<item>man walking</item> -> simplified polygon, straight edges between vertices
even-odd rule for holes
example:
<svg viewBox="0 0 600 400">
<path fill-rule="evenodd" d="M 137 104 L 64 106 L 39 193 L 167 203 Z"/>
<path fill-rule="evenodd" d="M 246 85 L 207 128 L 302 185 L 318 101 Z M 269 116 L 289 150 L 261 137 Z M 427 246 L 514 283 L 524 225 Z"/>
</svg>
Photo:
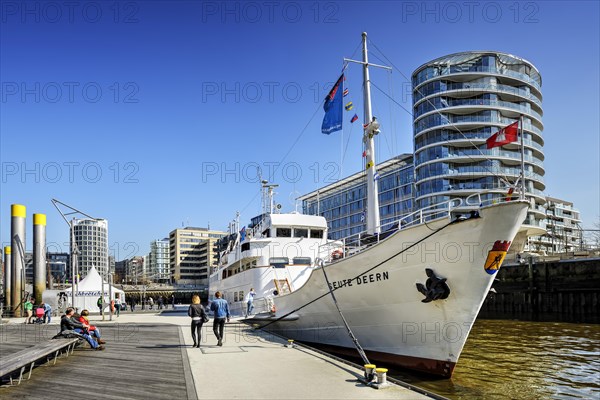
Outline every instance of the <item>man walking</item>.
<svg viewBox="0 0 600 400">
<path fill-rule="evenodd" d="M 115 308 L 116 316 L 119 318 L 122 305 L 122 303 L 119 294 L 116 294 L 115 303 Z"/>
<path fill-rule="evenodd" d="M 254 307 L 253 304 L 253 300 L 256 293 L 255 292 L 253 288 L 251 288 L 249 293 L 247 295 L 245 301 L 246 299 L 247 308 L 246 313 L 246 317 L 249 317 L 252 312 Z"/>
<path fill-rule="evenodd" d="M 230 314 L 228 305 L 227 301 L 221 298 L 221 294 L 218 290 L 215 294 L 216 299 L 212 301 L 210 308 L 214 313 L 213 327 L 213 331 L 218 341 L 217 346 L 222 346 L 223 337 L 225 321 L 229 322 L 230 318 Z"/>
<path fill-rule="evenodd" d="M 103 314 L 103 305 L 104 301 L 102 296 L 100 296 L 97 301 L 97 305 L 101 314 Z"/>
</svg>

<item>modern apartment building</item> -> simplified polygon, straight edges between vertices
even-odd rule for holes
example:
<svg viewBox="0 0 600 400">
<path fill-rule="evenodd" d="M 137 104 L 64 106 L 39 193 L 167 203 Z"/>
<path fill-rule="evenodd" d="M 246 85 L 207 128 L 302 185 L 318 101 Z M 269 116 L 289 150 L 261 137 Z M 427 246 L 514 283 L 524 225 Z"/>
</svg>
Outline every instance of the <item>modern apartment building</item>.
<svg viewBox="0 0 600 400">
<path fill-rule="evenodd" d="M 541 75 L 534 65 L 519 57 L 501 52 L 471 51 L 443 56 L 420 66 L 412 73 L 415 186 L 415 201 L 417 209 L 453 198 L 465 198 L 479 191 L 483 200 L 505 197 L 509 189 L 507 185 L 516 183 L 521 171 L 521 150 L 519 142 L 510 143 L 503 146 L 487 149 L 485 140 L 501 129 L 523 118 L 525 193 L 532 204 L 522 230 L 523 234 L 540 234 L 545 232 L 545 221 L 544 168 Z"/>
<path fill-rule="evenodd" d="M 75 240 L 78 253 L 77 258 L 77 272 L 82 280 L 87 274 L 93 265 L 95 266 L 100 275 L 104 276 L 108 271 L 109 266 L 108 253 L 108 222 L 104 219 L 74 219 L 72 222 L 73 235 Z"/>
<path fill-rule="evenodd" d="M 535 253 L 549 255 L 582 250 L 584 246 L 583 239 L 583 232 L 580 226 L 580 215 L 578 210 L 574 208 L 573 203 L 563 200 L 551 197 L 547 197 L 546 210 L 546 225 L 547 231 L 545 235 L 533 237 L 529 238 L 528 250 Z"/>
<path fill-rule="evenodd" d="M 149 280 L 154 281 L 152 282 L 166 283 L 170 281 L 169 254 L 169 238 L 165 238 L 161 240 L 155 240 L 150 243 L 150 251 L 148 255 L 148 264 L 147 271 Z"/>
<path fill-rule="evenodd" d="M 302 202 L 304 214 L 324 216 L 328 223 L 328 238 L 333 239 L 340 239 L 364 231 L 366 227 L 366 176 L 365 172 L 359 172 L 337 182 L 307 194 L 299 198 Z M 413 211 L 413 156 L 409 154 L 404 154 L 383 162 L 377 165 L 379 193 L 379 205 L 382 230 L 386 230 L 386 225 Z"/>
<path fill-rule="evenodd" d="M 141 284 L 145 284 L 146 282 L 145 257 L 139 256 L 135 256 L 127 260 L 126 259 L 125 270 L 125 282 L 136 285 Z"/>
<path fill-rule="evenodd" d="M 169 263 L 171 276 L 174 283 L 179 284 L 206 285 L 208 284 L 209 269 L 217 260 L 218 253 L 216 248 L 217 240 L 225 235 L 226 232 L 210 230 L 206 228 L 185 227 L 185 228 L 172 230 L 169 235 Z"/>
<path fill-rule="evenodd" d="M 120 261 L 116 261 L 115 264 L 115 271 L 114 282 L 123 284 L 127 282 L 128 282 L 127 277 L 127 268 L 128 260 L 122 260 Z"/>
</svg>

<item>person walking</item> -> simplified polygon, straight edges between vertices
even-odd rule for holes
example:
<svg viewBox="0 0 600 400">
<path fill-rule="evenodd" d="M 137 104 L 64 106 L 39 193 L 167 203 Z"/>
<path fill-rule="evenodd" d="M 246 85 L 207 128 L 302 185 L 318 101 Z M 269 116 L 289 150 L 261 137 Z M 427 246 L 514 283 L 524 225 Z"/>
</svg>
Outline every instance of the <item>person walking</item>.
<svg viewBox="0 0 600 400">
<path fill-rule="evenodd" d="M 100 296 L 97 301 L 97 305 L 99 309 L 99 311 L 102 315 L 103 309 L 103 305 L 104 301 L 102 296 Z"/>
<path fill-rule="evenodd" d="M 27 298 L 26 302 L 24 304 L 24 309 L 26 313 L 26 317 L 25 324 L 29 324 L 32 323 L 31 318 L 32 320 L 33 312 L 33 299 L 31 298 Z"/>
<path fill-rule="evenodd" d="M 215 294 L 216 299 L 212 301 L 210 308 L 214 312 L 213 331 L 218 341 L 217 346 L 222 346 L 223 335 L 225 322 L 230 320 L 230 316 L 229 307 L 227 301 L 221 298 L 221 294 L 218 290 Z"/>
<path fill-rule="evenodd" d="M 116 316 L 118 317 L 120 316 L 120 312 L 122 304 L 121 300 L 118 293 L 117 295 L 116 293 L 115 302 L 115 306 Z"/>
<path fill-rule="evenodd" d="M 171 297 L 172 309 L 175 309 L 175 298 L 174 293 Z"/>
<path fill-rule="evenodd" d="M 200 299 L 198 295 L 193 295 L 192 299 L 192 303 L 188 309 L 188 315 L 192 318 L 191 327 L 191 331 L 193 342 L 194 342 L 193 347 L 200 348 L 201 336 L 201 331 L 204 321 L 208 319 L 206 312 L 204 308 L 200 303 Z"/>
<path fill-rule="evenodd" d="M 151 310 L 153 309 L 154 301 L 152 297 L 149 297 L 148 302 L 150 311 Z"/>
<path fill-rule="evenodd" d="M 251 288 L 249 293 L 246 296 L 246 305 L 247 303 L 246 317 L 249 317 L 252 312 L 254 307 L 253 304 L 253 300 L 256 293 L 255 292 L 253 288 Z"/>
</svg>

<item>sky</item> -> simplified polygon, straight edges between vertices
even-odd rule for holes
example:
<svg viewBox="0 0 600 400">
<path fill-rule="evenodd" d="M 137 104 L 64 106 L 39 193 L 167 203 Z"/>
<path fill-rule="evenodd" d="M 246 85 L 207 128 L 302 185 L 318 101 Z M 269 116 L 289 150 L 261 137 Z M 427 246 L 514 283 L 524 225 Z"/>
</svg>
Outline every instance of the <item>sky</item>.
<svg viewBox="0 0 600 400">
<path fill-rule="evenodd" d="M 460 51 L 493 50 L 513 54 L 532 62 L 542 74 L 546 195 L 569 200 L 580 210 L 583 228 L 593 228 L 600 218 L 599 3 L 595 1 L 477 1 L 473 2 L 373 1 L 275 1 L 271 2 L 213 1 L 0 1 L 0 241 L 3 246 L 10 244 L 10 204 L 27 206 L 27 249 L 31 249 L 33 212 L 47 214 L 47 240 L 50 251 L 68 251 L 68 226 L 50 201 L 54 198 L 94 217 L 109 220 L 109 249 L 117 260 L 148 253 L 150 240 L 165 238 L 171 230 L 189 225 L 225 231 L 238 210 L 243 224 L 261 212 L 259 177 L 278 184 L 276 201 L 287 211 L 302 210 L 295 198 L 362 169 L 360 126 L 346 122 L 343 132 L 321 135 L 322 101 L 343 67 L 343 57 L 358 59 L 362 31 L 368 32 L 371 62 L 393 66 L 393 72 L 371 68 L 373 111 L 383 126 L 376 152 L 379 161 L 413 151 L 410 76 L 419 66 L 438 57 Z M 358 114 L 362 116 L 361 71 L 358 65 L 349 66 L 346 83 Z"/>
</svg>

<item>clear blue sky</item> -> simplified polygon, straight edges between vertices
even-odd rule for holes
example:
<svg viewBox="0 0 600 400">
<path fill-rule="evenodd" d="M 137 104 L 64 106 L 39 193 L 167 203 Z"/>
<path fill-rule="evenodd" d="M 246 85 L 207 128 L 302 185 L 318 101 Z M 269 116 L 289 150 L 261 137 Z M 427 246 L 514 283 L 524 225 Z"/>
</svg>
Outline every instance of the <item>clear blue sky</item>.
<svg viewBox="0 0 600 400">
<path fill-rule="evenodd" d="M 255 165 L 261 165 L 265 178 L 276 163 L 282 163 L 270 179 L 280 184 L 278 200 L 287 212 L 295 208 L 292 198 L 359 170 L 362 161 L 359 128 L 346 123 L 343 140 L 351 139 L 344 157 L 341 133 L 321 135 L 322 99 L 340 71 L 343 57 L 360 57 L 356 51 L 363 31 L 396 67 L 392 75 L 382 71 L 372 71 L 372 81 L 410 111 L 410 74 L 423 63 L 443 55 L 466 50 L 496 50 L 520 56 L 535 64 L 542 74 L 546 194 L 572 201 L 581 210 L 584 227 L 591 227 L 600 216 L 599 135 L 599 2 L 447 2 L 312 2 L 135 1 L 131 2 L 0 2 L 0 13 L 0 155 L 2 167 L 0 202 L 0 243 L 7 245 L 10 235 L 10 204 L 26 204 L 28 216 L 27 249 L 31 248 L 32 212 L 48 215 L 48 242 L 67 252 L 68 228 L 49 200 L 55 198 L 109 222 L 109 240 L 117 260 L 147 253 L 150 240 L 166 237 L 172 229 L 186 225 L 224 229 L 239 209 L 243 223 L 261 211 Z M 373 88 L 374 112 L 383 123 L 377 157 L 381 161 L 399 153 L 412 152 L 411 115 Z M 347 83 L 361 119 L 360 69 L 351 66 Z M 372 62 L 384 63 L 374 56 L 382 54 L 372 47 Z"/>
</svg>

